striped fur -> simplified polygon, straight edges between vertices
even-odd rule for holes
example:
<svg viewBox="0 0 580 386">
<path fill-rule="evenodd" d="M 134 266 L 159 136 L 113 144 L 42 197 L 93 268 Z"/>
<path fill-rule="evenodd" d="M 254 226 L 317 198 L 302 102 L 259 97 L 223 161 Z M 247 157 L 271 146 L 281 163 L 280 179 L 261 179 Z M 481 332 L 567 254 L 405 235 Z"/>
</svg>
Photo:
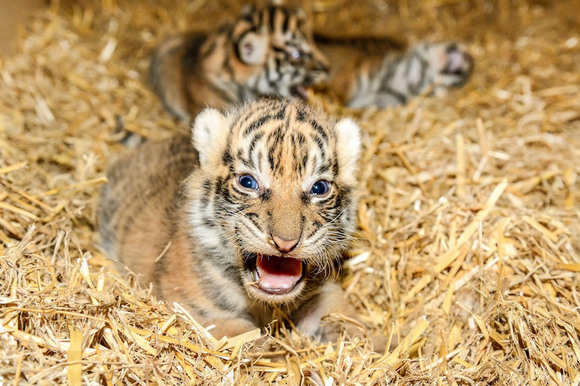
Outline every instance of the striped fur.
<svg viewBox="0 0 580 386">
<path fill-rule="evenodd" d="M 193 146 L 189 137 L 177 137 L 164 141 L 146 143 L 111 166 L 98 210 L 101 238 L 110 256 L 143 276 L 143 283 L 152 282 L 158 297 L 183 304 L 203 325 L 215 324 L 214 336 L 235 335 L 257 327 L 265 328 L 281 310 L 304 334 L 330 339 L 337 333 L 332 327 L 320 328 L 320 317 L 331 312 L 341 312 L 355 316 L 339 288 L 334 282 L 354 228 L 357 203 L 357 181 L 355 177 L 361 144 L 358 126 L 348 118 L 336 122 L 299 101 L 260 100 L 224 114 L 214 109 L 204 110 L 196 119 L 192 130 Z M 262 254 L 289 263 L 299 261 L 303 268 L 300 279 L 293 288 L 283 293 L 271 293 L 256 284 L 257 258 Z M 241 176 L 251 176 L 258 184 L 250 190 L 242 184 Z M 323 180 L 330 189 L 324 194 L 316 194 L 313 186 Z M 278 245 L 279 240 L 296 240 L 297 244 L 285 250 Z"/>
<path fill-rule="evenodd" d="M 188 33 L 172 37 L 162 42 L 154 52 L 150 68 L 150 80 L 156 93 L 168 111 L 180 120 L 187 121 L 205 107 L 221 108 L 253 100 L 263 96 L 299 97 L 305 99 L 305 88 L 326 81 L 328 74 L 327 63 L 314 44 L 303 10 L 275 5 L 263 7 L 246 6 L 235 21 L 224 25 L 215 32 L 207 35 Z"/>
<path fill-rule="evenodd" d="M 214 33 L 207 35 L 187 33 L 163 41 L 153 54 L 150 77 L 155 91 L 168 111 L 179 119 L 188 120 L 206 106 L 221 108 L 237 103 L 253 100 L 265 95 L 306 98 L 308 87 L 325 86 L 347 106 L 357 108 L 376 106 L 380 107 L 403 104 L 434 86 L 436 91 L 465 85 L 473 69 L 473 60 L 464 46 L 454 43 L 420 43 L 408 50 L 391 39 L 361 37 L 353 38 L 340 38 L 317 35 L 313 38 L 303 11 L 278 5 L 271 5 L 264 7 L 247 7 L 233 24 L 227 24 Z"/>
<path fill-rule="evenodd" d="M 473 60 L 464 46 L 456 43 L 433 43 L 422 42 L 406 50 L 399 44 L 387 39 L 358 38 L 354 39 L 332 39 L 319 37 L 317 41 L 320 49 L 331 64 L 329 89 L 347 106 L 354 108 L 395 106 L 404 104 L 431 88 L 433 92 L 439 93 L 449 88 L 462 86 L 468 81 L 473 69 Z"/>
</svg>

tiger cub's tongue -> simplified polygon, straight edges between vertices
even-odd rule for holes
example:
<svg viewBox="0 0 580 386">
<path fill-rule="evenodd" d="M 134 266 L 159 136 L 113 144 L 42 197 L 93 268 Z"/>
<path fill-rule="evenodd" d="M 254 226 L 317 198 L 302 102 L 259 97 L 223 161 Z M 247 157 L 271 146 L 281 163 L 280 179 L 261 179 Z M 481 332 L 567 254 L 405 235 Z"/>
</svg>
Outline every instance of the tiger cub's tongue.
<svg viewBox="0 0 580 386">
<path fill-rule="evenodd" d="M 281 294 L 291 291 L 302 276 L 302 262 L 298 259 L 257 254 L 256 266 L 259 276 L 258 286 L 263 290 L 272 293 Z"/>
</svg>

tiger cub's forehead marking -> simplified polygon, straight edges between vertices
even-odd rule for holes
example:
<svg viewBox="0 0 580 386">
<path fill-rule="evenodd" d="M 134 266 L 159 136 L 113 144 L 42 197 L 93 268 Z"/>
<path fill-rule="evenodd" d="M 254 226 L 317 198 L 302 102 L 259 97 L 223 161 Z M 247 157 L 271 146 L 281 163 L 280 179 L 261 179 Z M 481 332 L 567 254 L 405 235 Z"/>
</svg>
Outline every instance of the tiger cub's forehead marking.
<svg viewBox="0 0 580 386">
<path fill-rule="evenodd" d="M 259 109 L 243 112 L 234 123 L 231 132 L 230 145 L 226 152 L 231 155 L 223 158 L 233 162 L 236 161 L 248 168 L 263 172 L 269 171 L 276 174 L 296 173 L 303 176 L 307 174 L 320 174 L 330 171 L 336 172 L 336 160 L 333 156 L 334 148 L 334 134 L 331 128 L 331 123 L 322 117 L 316 111 L 298 103 L 268 104 Z"/>
<path fill-rule="evenodd" d="M 258 25 L 264 25 L 269 27 L 270 31 L 284 33 L 289 30 L 292 30 L 297 27 L 300 28 L 305 20 L 304 13 L 300 10 L 282 6 L 271 5 L 271 6 L 265 8 L 254 16 L 254 23 Z"/>
<path fill-rule="evenodd" d="M 272 5 L 260 9 L 253 7 L 238 20 L 244 24 L 246 28 L 253 32 L 266 31 L 274 36 L 278 39 L 283 39 L 284 36 L 290 35 L 295 38 L 297 33 L 302 37 L 303 33 L 302 29 L 306 26 L 306 16 L 302 10 L 298 8 L 287 7 L 279 5 Z"/>
</svg>

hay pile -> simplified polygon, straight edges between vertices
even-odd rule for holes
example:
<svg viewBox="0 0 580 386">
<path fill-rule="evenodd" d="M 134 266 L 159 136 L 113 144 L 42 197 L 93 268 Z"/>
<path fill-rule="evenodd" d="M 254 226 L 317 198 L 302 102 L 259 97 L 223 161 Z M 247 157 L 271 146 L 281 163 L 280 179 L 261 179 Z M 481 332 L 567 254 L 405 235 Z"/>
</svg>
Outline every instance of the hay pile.
<svg viewBox="0 0 580 386">
<path fill-rule="evenodd" d="M 320 385 L 409 383 L 454 385 L 479 383 L 579 385 L 580 379 L 580 188 L 580 30 L 577 17 L 580 1 L 410 1 L 356 2 L 322 0 L 306 3 L 318 29 L 395 35 L 412 43 L 425 37 L 436 41 L 456 39 L 466 42 L 475 56 L 476 72 L 467 87 L 439 98 L 419 98 L 402 109 L 348 111 L 317 95 L 312 99 L 334 114 L 356 115 L 366 132 L 362 179 L 365 192 L 360 207 L 358 240 L 346 265 L 343 285 L 371 331 L 397 337 L 400 346 L 382 356 L 370 352 L 364 342 L 340 341 L 333 345 L 312 343 L 294 333 L 279 332 L 269 353 L 252 346 L 256 333 L 217 342 L 182 310 L 169 307 L 108 269 L 95 235 L 95 204 L 107 161 L 121 150 L 116 141 L 120 127 L 157 139 L 180 129 L 164 112 L 144 81 L 149 51 L 164 35 L 188 28 L 206 28 L 240 7 L 234 2 L 197 0 L 176 5 L 169 1 L 91 0 L 50 4 L 50 9 L 39 11 L 24 33 L 19 55 L 0 60 L 0 370 L 0 383 L 213 384 L 298 383 L 302 380 Z"/>
</svg>

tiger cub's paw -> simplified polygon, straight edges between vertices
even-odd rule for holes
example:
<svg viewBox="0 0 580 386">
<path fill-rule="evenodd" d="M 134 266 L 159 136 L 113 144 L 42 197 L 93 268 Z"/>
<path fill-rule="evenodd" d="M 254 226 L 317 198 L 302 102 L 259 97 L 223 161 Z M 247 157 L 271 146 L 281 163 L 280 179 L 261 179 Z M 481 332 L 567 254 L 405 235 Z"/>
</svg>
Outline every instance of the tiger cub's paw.
<svg viewBox="0 0 580 386">
<path fill-rule="evenodd" d="M 427 62 L 435 84 L 446 87 L 462 87 L 468 80 L 473 70 L 474 62 L 466 47 L 460 44 L 451 42 L 433 44 L 427 43 L 421 43 L 416 48 L 417 51 Z"/>
</svg>

